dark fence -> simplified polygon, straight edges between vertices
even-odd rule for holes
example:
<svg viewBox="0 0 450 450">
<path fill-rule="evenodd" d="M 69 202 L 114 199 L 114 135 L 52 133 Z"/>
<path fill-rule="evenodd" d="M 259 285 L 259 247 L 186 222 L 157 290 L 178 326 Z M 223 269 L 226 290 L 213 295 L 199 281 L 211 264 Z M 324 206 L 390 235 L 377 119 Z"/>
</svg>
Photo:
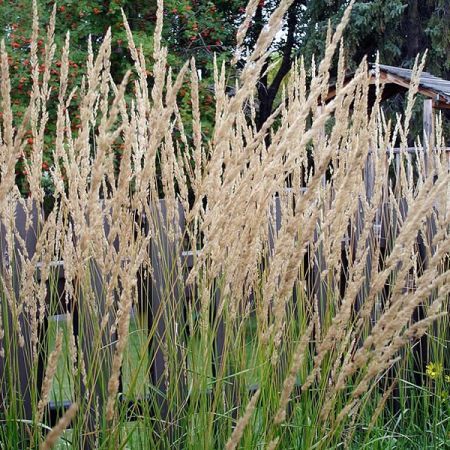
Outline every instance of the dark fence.
<svg viewBox="0 0 450 450">
<path fill-rule="evenodd" d="M 187 251 L 182 251 L 180 264 L 176 264 L 182 244 L 167 237 L 167 229 L 160 221 L 167 222 L 166 203 L 161 199 L 159 218 L 153 228 L 159 238 L 151 240 L 148 252 L 154 272 L 152 278 L 141 271 L 138 276 L 138 305 L 147 313 L 149 330 L 154 328 L 153 343 L 148 347 L 151 354 L 150 382 L 163 393 L 165 385 L 165 363 L 161 344 L 168 333 L 175 332 L 167 327 L 175 326 L 163 317 L 186 317 L 184 301 L 195 294 L 195 287 L 186 287 L 185 276 L 190 269 L 195 255 Z M 14 310 L 14 299 L 2 305 L 10 327 L 19 317 L 24 343 L 8 342 L 7 336 L 3 341 L 8 347 L 5 358 L 0 357 L 0 378 L 2 382 L 0 389 L 0 402 L 3 407 L 7 407 L 7 392 L 11 392 L 11 386 L 6 383 L 14 383 L 13 389 L 23 398 L 25 415 L 31 420 L 33 400 L 29 388 L 31 366 L 29 355 L 33 353 L 30 326 L 36 318 L 31 311 L 24 311 L 20 314 Z M 17 281 L 21 279 L 22 264 L 16 254 L 25 251 L 30 260 L 36 251 L 37 237 L 39 233 L 38 218 L 43 216 L 35 207 L 30 222 L 27 218 L 22 206 L 18 202 L 14 219 L 17 234 L 10 243 L 6 234 L 5 218 L 0 218 L 0 272 L 12 270 L 13 291 L 18 298 L 20 286 Z M 65 280 L 64 261 L 52 262 L 53 277 L 57 280 L 58 310 L 52 314 L 64 314 L 70 311 L 73 316 L 75 334 L 83 333 L 85 363 L 89 364 L 92 357 L 89 320 L 80 319 L 79 310 L 85 307 L 83 298 L 79 299 L 77 305 L 65 304 L 64 299 Z M 312 245 L 305 258 L 308 263 L 308 290 L 322 302 L 326 298 L 327 280 L 322 277 L 327 265 L 319 246 Z M 372 235 L 379 243 L 381 253 L 389 251 L 387 243 L 391 241 L 390 235 L 396 233 L 392 226 L 398 219 L 397 214 L 407 215 L 408 206 L 405 199 L 399 211 L 391 208 L 389 204 L 383 204 L 373 226 Z M 275 196 L 270 214 L 269 241 L 272 249 L 282 222 L 282 209 L 280 197 Z M 99 308 L 97 313 L 102 316 L 106 302 L 104 290 L 98 268 L 92 262 L 91 285 Z M 342 261 L 348 257 L 346 250 L 351 242 L 359 239 L 364 219 L 362 206 L 349 232 L 342 242 Z M 104 378 L 98 383 L 106 386 L 111 369 L 114 348 L 111 344 L 111 336 L 104 335 L 102 361 Z M 213 373 L 220 365 L 224 341 L 224 327 L 221 321 L 216 333 Z M 70 402 L 57 403 L 51 402 L 48 408 L 49 425 L 53 425 L 68 406 Z M 155 392 L 150 399 L 121 399 L 130 405 L 130 419 L 139 412 L 139 402 L 155 402 Z M 46 342 L 40 342 L 38 385 L 42 384 L 46 355 Z M 369 160 L 365 174 L 367 198 L 371 197 L 374 183 Z M 5 365 L 13 364 L 13 360 L 18 361 L 18 376 L 14 379 L 5 379 Z M 179 236 L 184 236 L 185 218 L 180 205 L 178 217 Z M 47 336 L 48 317 L 39 326 L 39 336 Z M 422 265 L 426 265 L 426 252 L 421 252 L 424 237 L 419 236 L 417 243 L 423 258 Z M 400 155 L 394 148 L 395 170 L 400 170 Z M 434 226 L 431 221 L 428 225 L 429 235 L 425 237 L 430 243 L 434 232 Z M 342 296 L 345 290 L 345 264 L 342 276 L 343 280 L 338 287 Z M 164 394 L 158 401 L 163 414 L 169 414 L 164 405 Z M 37 263 L 34 275 L 40 280 L 40 268 Z M 374 253 L 372 249 L 368 253 L 368 269 Z M 143 221 L 144 233 L 149 233 L 149 224 Z M 370 283 L 371 275 L 369 270 L 366 274 L 366 285 Z M 99 391 L 100 405 L 106 402 Z M 359 294 L 362 303 L 365 294 L 363 289 Z M 214 301 L 219 302 L 219 291 Z M 164 308 L 172 309 L 165 314 Z M 90 320 L 99 320 L 91 316 Z M 420 310 L 417 317 L 422 316 Z M 186 273 L 180 274 L 179 269 Z"/>
<path fill-rule="evenodd" d="M 160 214 L 155 214 L 152 232 L 157 234 L 158 239 L 152 239 L 148 250 L 153 272 L 151 277 L 144 269 L 137 274 L 138 285 L 136 289 L 138 297 L 135 307 L 148 318 L 147 330 L 155 329 L 149 348 L 151 365 L 149 382 L 157 388 L 150 399 L 128 399 L 122 396 L 120 400 L 130 405 L 130 419 L 139 414 L 139 402 L 158 403 L 159 414 L 163 416 L 168 413 L 165 402 L 166 371 L 162 345 L 167 334 L 176 331 L 168 329 L 172 324 L 166 317 L 186 317 L 184 302 L 191 297 L 195 288 L 187 287 L 184 280 L 192 265 L 194 255 L 188 251 L 180 251 L 181 243 L 168 238 L 166 225 L 167 214 L 164 200 L 160 200 L 159 209 Z M 15 299 L 0 301 L 9 323 L 4 325 L 11 330 L 18 317 L 24 345 L 19 345 L 14 339 L 15 333 L 3 338 L 6 358 L 0 357 L 0 379 L 2 383 L 0 390 L 0 409 L 8 406 L 8 392 L 16 392 L 23 401 L 24 418 L 31 420 L 33 399 L 31 398 L 30 383 L 33 364 L 30 355 L 33 355 L 31 332 L 32 326 L 37 317 L 32 317 L 37 311 L 15 311 L 14 306 L 19 303 L 20 283 L 24 276 L 20 254 L 26 255 L 26 260 L 30 262 L 35 254 L 40 230 L 39 221 L 44 214 L 35 207 L 31 213 L 31 224 L 21 203 L 17 203 L 14 216 L 14 227 L 8 227 L 16 232 L 11 246 L 7 236 L 6 218 L 0 218 L 0 273 L 12 272 L 12 276 Z M 48 277 L 54 288 L 48 286 L 46 303 L 52 306 L 51 316 L 59 316 L 72 313 L 75 337 L 82 333 L 83 352 L 85 364 L 90 364 L 94 355 L 91 320 L 98 321 L 105 313 L 106 300 L 99 269 L 94 262 L 90 261 L 91 285 L 97 307 L 95 314 L 85 314 L 89 307 L 81 295 L 75 304 L 65 302 L 65 273 L 63 261 L 53 261 L 51 265 L 52 274 Z M 117 337 L 105 333 L 102 337 L 102 378 L 97 381 L 97 386 L 107 386 L 111 371 L 114 348 L 112 344 Z M 42 385 L 48 350 L 47 333 L 49 317 L 45 318 L 39 326 L 39 360 L 36 386 L 39 392 Z M 48 408 L 49 426 L 53 426 L 70 405 L 69 401 L 59 402 L 50 402 Z M 215 345 L 216 353 L 213 364 L 218 364 L 223 346 L 223 325 L 219 324 Z M 180 237 L 184 235 L 184 214 L 180 204 L 178 210 Z M 41 263 L 36 263 L 34 275 L 37 282 L 41 282 Z M 104 390 L 98 389 L 99 408 L 105 403 Z M 6 377 L 7 370 L 17 366 L 17 377 Z M 149 233 L 149 223 L 142 221 L 143 233 Z M 105 236 L 109 234 L 109 225 L 105 223 Z M 112 325 L 115 317 L 111 317 L 107 331 Z M 91 413 L 94 421 L 95 411 Z"/>
</svg>

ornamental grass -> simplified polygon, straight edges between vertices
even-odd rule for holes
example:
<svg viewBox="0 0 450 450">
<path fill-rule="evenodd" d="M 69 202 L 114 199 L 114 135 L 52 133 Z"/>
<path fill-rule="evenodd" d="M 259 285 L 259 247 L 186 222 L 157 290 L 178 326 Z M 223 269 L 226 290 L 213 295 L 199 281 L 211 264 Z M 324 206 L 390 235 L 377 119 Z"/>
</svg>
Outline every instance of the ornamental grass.
<svg viewBox="0 0 450 450">
<path fill-rule="evenodd" d="M 226 92 L 229 66 L 214 64 L 215 124 L 211 138 L 202 133 L 202 108 L 195 60 L 188 61 L 176 74 L 169 66 L 161 37 L 163 4 L 159 1 L 152 68 L 136 46 L 124 16 L 132 67 L 119 84 L 110 72 L 111 32 L 106 33 L 96 53 L 89 42 L 82 85 L 69 89 L 70 34 L 64 43 L 57 86 L 50 83 L 50 72 L 55 63 L 55 12 L 50 22 L 43 56 L 37 52 L 38 21 L 36 4 L 30 55 L 33 85 L 25 115 L 16 117 L 11 100 L 11 70 L 4 41 L 0 50 L 0 211 L 1 231 L 0 302 L 0 448 L 213 449 L 445 448 L 449 441 L 450 408 L 446 395 L 450 370 L 447 315 L 450 286 L 450 180 L 448 159 L 438 117 L 435 135 L 417 139 L 411 152 L 409 124 L 424 60 L 417 58 L 404 115 L 391 122 L 381 107 L 383 85 L 378 75 L 372 83 L 364 59 L 351 80 L 344 80 L 345 55 L 341 43 L 353 1 L 335 30 L 329 33 L 322 61 L 307 71 L 301 58 L 295 63 L 272 115 L 260 130 L 256 125 L 255 87 L 270 55 L 270 47 L 291 1 L 282 1 L 245 62 L 232 96 Z M 53 161 L 46 174 L 54 187 L 51 211 L 42 208 L 48 196 L 42 186 L 42 154 L 49 121 L 55 122 Z M 15 166 L 20 157 L 27 159 L 29 196 L 24 199 L 15 184 Z M 191 105 L 189 124 L 180 114 L 178 92 L 188 83 Z M 335 98 L 327 100 L 331 66 L 339 58 Z M 241 45 L 249 23 L 245 21 L 237 36 Z M 32 150 L 25 154 L 28 131 L 32 136 Z M 257 2 L 249 2 L 248 15 Z"/>
</svg>

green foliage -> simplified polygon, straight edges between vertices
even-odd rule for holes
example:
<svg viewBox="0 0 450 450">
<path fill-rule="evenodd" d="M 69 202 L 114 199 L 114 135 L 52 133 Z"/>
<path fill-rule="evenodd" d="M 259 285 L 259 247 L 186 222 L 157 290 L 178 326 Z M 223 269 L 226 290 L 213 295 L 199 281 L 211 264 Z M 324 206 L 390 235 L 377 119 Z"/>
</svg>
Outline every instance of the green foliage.
<svg viewBox="0 0 450 450">
<path fill-rule="evenodd" d="M 450 74 L 450 12 L 446 0 L 430 0 L 423 2 L 416 0 L 365 0 L 356 2 L 345 35 L 345 45 L 348 69 L 353 70 L 365 54 L 371 62 L 379 50 L 381 63 L 411 67 L 417 53 L 429 48 L 427 69 L 434 74 L 449 78 Z M 153 42 L 157 6 L 156 1 L 104 0 L 61 0 L 57 4 L 55 67 L 51 70 L 51 84 L 59 77 L 61 53 L 67 31 L 70 31 L 71 52 L 70 56 L 69 89 L 79 85 L 85 70 L 85 58 L 90 37 L 94 50 L 98 48 L 108 28 L 112 30 L 111 71 L 114 80 L 119 83 L 128 68 L 132 67 L 130 56 L 126 49 L 127 41 L 123 23 L 122 8 L 127 17 L 137 45 L 141 47 L 149 68 L 152 64 Z M 229 58 L 234 49 L 236 31 L 243 18 L 246 0 L 201 1 L 197 0 L 165 0 L 163 40 L 169 51 L 168 62 L 176 70 L 194 56 L 201 73 L 200 102 L 202 110 L 202 130 L 206 138 L 212 135 L 214 116 L 214 99 L 212 69 L 214 54 L 220 62 Z M 12 75 L 14 117 L 20 119 L 24 113 L 23 106 L 31 88 L 30 44 L 32 25 L 32 0 L 20 0 L 1 4 L 0 28 L 9 52 Z M 296 9 L 296 25 L 290 59 L 302 54 L 308 67 L 314 54 L 317 61 L 323 54 L 325 38 L 329 22 L 335 28 L 349 0 L 297 0 L 293 5 Z M 256 38 L 271 13 L 279 4 L 279 0 L 267 0 L 259 2 L 261 14 L 251 23 L 246 42 L 249 51 L 256 42 Z M 41 35 L 38 42 L 39 70 L 45 70 L 45 27 L 48 23 L 55 2 L 51 0 L 38 1 Z M 31 129 L 23 156 L 16 167 L 17 183 L 23 193 L 27 193 L 27 160 L 32 147 Z M 187 85 L 179 93 L 180 112 L 190 134 L 191 103 Z M 282 32 L 273 46 L 276 61 L 269 75 L 269 81 L 273 80 L 280 66 L 287 35 Z M 48 137 L 52 135 L 55 113 L 54 103 L 57 97 L 57 89 L 53 89 L 49 101 Z M 46 136 L 43 172 L 52 166 L 52 141 Z M 77 133 L 78 121 L 74 116 L 72 131 Z M 233 86 L 233 73 L 229 73 L 229 85 Z M 76 94 L 72 106 L 78 105 Z M 153 81 L 149 72 L 149 85 Z M 263 88 L 259 95 L 265 96 Z"/>
<path fill-rule="evenodd" d="M 61 52 L 68 30 L 70 34 L 69 91 L 80 84 L 85 71 L 85 63 L 89 38 L 95 51 L 99 47 L 108 28 L 112 30 L 111 73 L 115 82 L 120 82 L 127 70 L 133 66 L 127 49 L 127 41 L 122 14 L 123 9 L 134 35 L 136 46 L 141 48 L 149 67 L 152 65 L 153 41 L 157 7 L 156 2 L 119 0 L 102 1 L 80 0 L 62 0 L 57 3 L 57 14 L 55 34 L 56 52 L 56 64 L 51 70 L 51 84 L 59 78 L 61 63 Z M 214 117 L 212 83 L 212 66 L 214 54 L 218 55 L 219 62 L 230 55 L 233 40 L 243 9 L 239 0 L 226 0 L 219 2 L 207 2 L 167 0 L 164 7 L 164 22 L 163 35 L 164 43 L 169 49 L 168 63 L 176 70 L 188 59 L 195 56 L 197 67 L 201 70 L 200 101 L 202 109 L 203 133 L 210 136 Z M 31 78 L 30 47 L 32 28 L 32 0 L 2 3 L 2 14 L 0 18 L 0 28 L 9 52 L 13 93 L 13 106 L 15 115 L 20 121 L 32 86 Z M 40 1 L 38 5 L 41 35 L 38 42 L 39 72 L 45 71 L 45 29 L 49 22 L 55 1 Z M 28 139 L 23 156 L 16 166 L 16 180 L 22 193 L 28 193 L 27 174 L 28 161 L 33 143 L 31 130 L 28 130 Z M 52 187 L 47 172 L 53 162 L 53 141 L 46 137 L 43 170 L 43 183 L 50 194 Z M 50 117 L 47 136 L 52 136 L 55 126 L 57 89 L 52 90 L 48 107 Z M 190 99 L 187 86 L 180 91 L 180 111 L 184 120 L 191 115 Z M 76 134 L 79 124 L 76 115 L 72 125 L 72 132 Z M 77 94 L 72 103 L 74 109 L 77 105 Z M 149 84 L 152 84 L 152 74 L 149 70 Z"/>
</svg>

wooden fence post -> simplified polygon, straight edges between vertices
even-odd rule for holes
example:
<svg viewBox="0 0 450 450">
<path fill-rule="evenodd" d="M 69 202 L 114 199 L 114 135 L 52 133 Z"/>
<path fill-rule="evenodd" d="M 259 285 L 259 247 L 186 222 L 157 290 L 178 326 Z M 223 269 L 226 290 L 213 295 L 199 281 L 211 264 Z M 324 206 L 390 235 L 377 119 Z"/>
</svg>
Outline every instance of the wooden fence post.
<svg viewBox="0 0 450 450">
<path fill-rule="evenodd" d="M 178 223 L 169 223 L 169 213 L 165 200 L 161 199 L 153 217 L 154 221 L 152 227 L 153 237 L 150 247 L 150 254 L 153 273 L 153 278 L 151 284 L 151 314 L 149 328 L 156 327 L 151 352 L 152 363 L 151 368 L 151 383 L 162 393 L 153 403 L 154 407 L 159 409 L 160 418 L 166 423 L 170 423 L 168 404 L 174 399 L 169 398 L 170 394 L 168 375 L 167 342 L 172 343 L 178 342 L 181 346 L 185 329 L 184 297 L 185 297 L 183 273 L 179 273 L 181 266 L 180 262 L 185 223 L 184 213 L 181 204 L 177 203 L 178 211 Z M 180 374 L 185 363 L 178 347 L 176 364 L 179 365 Z M 185 392 L 182 385 L 177 392 Z M 184 380 L 180 376 L 179 383 L 184 384 Z M 166 430 L 170 436 L 174 430 Z"/>
<path fill-rule="evenodd" d="M 81 347 L 83 354 L 83 361 L 86 367 L 93 364 L 97 364 L 97 376 L 90 385 L 86 385 L 82 382 L 80 388 L 81 397 L 88 400 L 87 405 L 88 409 L 84 435 L 82 437 L 82 449 L 87 450 L 95 449 L 98 440 L 97 419 L 103 420 L 105 415 L 105 408 L 108 398 L 107 385 L 112 372 L 112 364 L 115 347 L 114 343 L 117 338 L 117 333 L 111 334 L 116 318 L 117 311 L 108 306 L 105 289 L 104 280 L 110 276 L 103 272 L 94 257 L 87 262 L 87 280 L 77 280 L 78 286 L 78 298 L 75 305 L 71 305 L 74 321 L 74 332 L 77 339 L 81 339 Z M 108 314 L 108 321 L 100 336 L 95 334 L 95 330 L 99 330 L 99 323 Z M 105 237 L 109 237 L 110 225 L 104 216 L 103 225 Z M 120 244 L 116 238 L 112 245 L 118 251 Z M 101 204 L 103 211 L 106 204 Z"/>
<path fill-rule="evenodd" d="M 433 121 L 433 99 L 425 99 L 423 107 L 423 141 L 425 172 L 425 176 L 429 175 L 429 171 L 434 169 L 430 167 L 430 160 L 433 165 L 434 130 Z"/>
<path fill-rule="evenodd" d="M 11 310 L 11 304 L 6 300 L 6 296 L 2 295 L 0 299 L 1 314 L 3 319 L 3 330 L 6 320 L 9 330 L 9 334 L 4 336 L 0 346 L 5 352 L 4 356 L 0 358 L 0 408 L 8 408 L 8 393 L 17 392 L 17 396 L 23 403 L 23 419 L 32 420 L 32 402 L 30 384 L 32 380 L 33 358 L 33 352 L 31 338 L 32 328 L 32 321 L 28 311 L 22 311 L 17 318 L 17 312 Z M 14 248 L 9 248 L 6 235 L 8 227 L 4 222 L 5 218 L 0 217 L 0 270 L 6 278 L 5 272 L 11 269 L 12 273 L 12 279 L 13 297 L 10 301 L 16 305 L 20 300 L 20 285 L 22 277 L 22 267 L 18 251 L 20 247 L 18 236 L 14 236 Z M 10 225 L 15 227 L 15 231 L 24 241 L 28 258 L 32 258 L 35 253 L 38 233 L 39 212 L 35 204 L 31 209 L 29 219 L 21 203 L 17 202 L 15 210 L 15 223 Z M 39 358 L 37 380 L 37 387 L 39 391 L 42 383 L 43 367 L 42 360 Z M 23 339 L 23 346 L 18 346 L 17 322 L 20 328 Z M 8 379 L 7 374 L 11 370 L 18 370 L 14 377 Z M 1 286 L 1 290 L 9 288 Z"/>
</svg>

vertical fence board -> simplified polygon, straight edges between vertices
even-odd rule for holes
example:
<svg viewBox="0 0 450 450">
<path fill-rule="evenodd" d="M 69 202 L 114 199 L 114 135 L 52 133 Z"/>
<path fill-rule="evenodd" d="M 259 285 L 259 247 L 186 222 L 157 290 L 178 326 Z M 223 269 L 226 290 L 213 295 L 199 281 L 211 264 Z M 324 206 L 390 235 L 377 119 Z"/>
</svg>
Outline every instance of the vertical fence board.
<svg viewBox="0 0 450 450">
<path fill-rule="evenodd" d="M 17 391 L 17 398 L 23 399 L 23 407 L 24 419 L 32 420 L 32 401 L 30 389 L 30 383 L 33 378 L 32 367 L 31 318 L 28 312 L 22 311 L 19 317 L 11 308 L 4 295 L 2 295 L 3 318 L 7 320 L 10 331 L 17 328 L 15 323 L 19 323 L 24 343 L 23 347 L 17 345 L 18 335 L 12 332 L 4 336 L 2 346 L 5 350 L 5 356 L 0 358 L 0 377 L 1 381 L 0 394 L 0 405 L 7 406 L 8 391 Z M 0 225 L 0 269 L 4 275 L 7 270 L 12 269 L 14 298 L 10 300 L 17 305 L 20 300 L 20 284 L 22 277 L 22 268 L 19 256 L 19 240 L 15 236 L 13 249 L 9 248 L 6 237 L 7 227 L 2 218 Z M 38 233 L 39 212 L 36 206 L 32 207 L 31 212 L 30 223 L 27 225 L 27 215 L 21 203 L 17 203 L 15 211 L 15 221 L 13 225 L 20 238 L 25 241 L 26 252 L 31 260 L 35 253 Z M 39 359 L 37 378 L 37 386 L 39 390 L 42 383 L 43 362 Z M 7 374 L 14 366 L 18 372 L 16 379 L 8 379 Z"/>
<path fill-rule="evenodd" d="M 167 352 L 164 348 L 167 344 L 167 337 L 171 335 L 172 343 L 176 339 L 181 339 L 184 332 L 184 289 L 183 274 L 179 272 L 180 268 L 179 260 L 181 256 L 181 237 L 183 236 L 185 220 L 182 208 L 178 203 L 178 224 L 169 224 L 167 206 L 165 200 L 159 200 L 159 213 L 154 213 L 153 236 L 150 252 L 153 275 L 151 286 L 151 300 L 152 322 L 156 321 L 156 329 L 154 337 L 153 358 L 151 369 L 151 382 L 161 393 L 155 402 L 162 419 L 169 421 L 168 402 L 172 401 L 168 388 L 168 377 Z M 181 361 L 181 355 L 178 351 L 179 358 L 177 364 L 182 365 L 186 362 Z M 178 382 L 183 383 L 182 378 Z"/>
</svg>

